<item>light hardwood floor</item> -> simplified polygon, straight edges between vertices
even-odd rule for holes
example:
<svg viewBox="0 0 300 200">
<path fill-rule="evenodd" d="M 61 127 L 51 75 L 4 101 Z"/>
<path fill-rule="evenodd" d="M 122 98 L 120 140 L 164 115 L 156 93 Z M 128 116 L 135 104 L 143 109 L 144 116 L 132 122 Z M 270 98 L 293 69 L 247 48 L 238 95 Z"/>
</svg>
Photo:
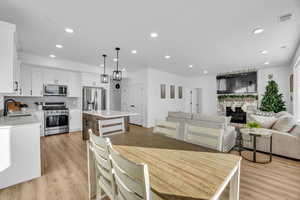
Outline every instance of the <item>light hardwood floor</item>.
<svg viewBox="0 0 300 200">
<path fill-rule="evenodd" d="M 85 142 L 82 139 L 81 133 L 73 133 L 70 135 L 66 134 L 47 137 L 42 139 L 43 176 L 38 179 L 16 185 L 0 191 L 0 200 L 86 200 L 88 195 L 87 188 L 87 173 L 86 150 Z M 242 160 L 240 199 L 243 200 L 278 200 L 300 200 L 300 162 L 274 156 L 271 164 L 257 164 Z M 142 127 L 131 126 L 131 132 L 126 134 L 116 135 L 111 136 L 112 143 L 126 145 L 186 150 L 195 151 L 210 151 L 205 148 L 175 140 L 158 135 L 153 135 L 150 129 L 140 128 Z M 230 152 L 235 154 L 238 152 Z"/>
</svg>

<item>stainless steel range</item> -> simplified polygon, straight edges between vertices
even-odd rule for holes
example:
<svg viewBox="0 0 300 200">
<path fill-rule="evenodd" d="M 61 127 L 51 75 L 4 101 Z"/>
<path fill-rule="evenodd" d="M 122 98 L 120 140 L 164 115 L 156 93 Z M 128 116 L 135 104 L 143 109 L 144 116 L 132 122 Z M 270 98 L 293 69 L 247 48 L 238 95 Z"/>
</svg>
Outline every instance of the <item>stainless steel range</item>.
<svg viewBox="0 0 300 200">
<path fill-rule="evenodd" d="M 51 135 L 63 133 L 68 133 L 69 131 L 69 111 L 64 102 L 45 102 L 43 106 L 44 113 L 45 119 L 45 135 Z"/>
</svg>

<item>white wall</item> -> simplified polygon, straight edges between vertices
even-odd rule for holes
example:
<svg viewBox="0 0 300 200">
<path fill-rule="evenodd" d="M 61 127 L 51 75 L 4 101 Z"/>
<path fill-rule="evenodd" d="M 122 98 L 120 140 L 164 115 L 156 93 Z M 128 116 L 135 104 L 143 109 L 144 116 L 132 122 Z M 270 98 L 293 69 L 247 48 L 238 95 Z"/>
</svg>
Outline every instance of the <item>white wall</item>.
<svg viewBox="0 0 300 200">
<path fill-rule="evenodd" d="M 148 100 L 147 109 L 148 113 L 147 114 L 147 127 L 151 127 L 154 126 L 155 119 L 165 119 L 169 111 L 184 111 L 185 103 L 185 94 L 182 99 L 178 99 L 178 86 L 183 86 L 183 93 L 185 93 L 186 87 L 186 82 L 187 78 L 170 73 L 150 68 L 149 67 L 147 75 L 148 82 L 147 95 L 147 102 Z M 167 91 L 166 89 L 167 99 L 160 99 L 160 84 L 166 84 Z M 170 85 L 175 85 L 175 99 L 170 99 Z"/>
<path fill-rule="evenodd" d="M 202 90 L 202 102 L 200 102 L 201 104 L 202 112 L 208 114 L 217 114 L 217 95 L 216 93 L 217 89 L 216 76 L 214 75 L 205 75 L 203 76 L 189 79 L 187 83 L 189 88 L 201 88 Z M 186 103 L 186 108 L 189 108 L 187 107 L 189 103 L 187 100 Z M 187 112 L 190 110 L 186 110 Z"/>
<path fill-rule="evenodd" d="M 145 68 L 142 69 L 134 72 L 132 72 L 128 73 L 126 79 L 125 77 L 122 81 L 122 85 L 121 104 L 121 108 L 124 112 L 125 111 L 128 109 L 129 98 L 128 94 L 129 88 L 131 85 L 141 84 L 144 89 L 144 96 L 142 99 L 143 108 L 142 109 L 142 113 L 140 113 L 143 127 L 147 127 L 147 87 L 148 81 L 147 76 L 148 70 Z"/>
</svg>

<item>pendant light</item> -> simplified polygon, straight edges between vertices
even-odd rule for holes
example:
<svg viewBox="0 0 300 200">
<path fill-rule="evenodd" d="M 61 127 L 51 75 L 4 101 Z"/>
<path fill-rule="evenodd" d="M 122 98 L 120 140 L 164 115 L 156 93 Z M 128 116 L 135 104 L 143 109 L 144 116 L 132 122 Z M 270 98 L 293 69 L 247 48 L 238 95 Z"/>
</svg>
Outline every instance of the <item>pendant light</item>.
<svg viewBox="0 0 300 200">
<path fill-rule="evenodd" d="M 121 81 L 122 79 L 122 73 L 119 69 L 118 66 L 119 68 L 118 64 L 119 66 L 119 52 L 120 48 L 118 47 L 117 46 L 115 50 L 117 51 L 117 69 L 113 71 L 113 80 L 117 81 Z"/>
<path fill-rule="evenodd" d="M 109 78 L 108 74 L 105 73 L 106 65 L 106 61 L 105 63 L 106 59 L 106 56 L 108 55 L 103 54 L 102 57 L 103 55 L 104 67 L 104 73 L 100 75 L 101 83 L 108 83 L 109 79 Z"/>
</svg>

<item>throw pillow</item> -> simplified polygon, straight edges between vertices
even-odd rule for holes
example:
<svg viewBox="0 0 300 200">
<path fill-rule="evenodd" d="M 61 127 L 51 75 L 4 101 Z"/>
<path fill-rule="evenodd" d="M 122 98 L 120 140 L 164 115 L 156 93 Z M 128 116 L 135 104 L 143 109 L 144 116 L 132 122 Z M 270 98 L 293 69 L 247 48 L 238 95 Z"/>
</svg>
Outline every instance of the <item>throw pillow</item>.
<svg viewBox="0 0 300 200">
<path fill-rule="evenodd" d="M 296 124 L 296 123 L 293 117 L 289 117 L 283 116 L 279 118 L 272 128 L 272 129 L 283 132 L 289 132 Z"/>
<path fill-rule="evenodd" d="M 255 122 L 259 124 L 262 128 L 265 128 L 270 129 L 278 119 L 275 117 L 259 116 L 261 115 L 250 114 L 249 117 L 249 122 Z"/>
<path fill-rule="evenodd" d="M 293 116 L 289 113 L 285 111 L 281 111 L 281 112 L 275 114 L 276 117 L 279 118 L 284 116 L 291 117 Z"/>
<path fill-rule="evenodd" d="M 290 132 L 292 135 L 300 137 L 300 125 L 296 125 Z"/>
</svg>

